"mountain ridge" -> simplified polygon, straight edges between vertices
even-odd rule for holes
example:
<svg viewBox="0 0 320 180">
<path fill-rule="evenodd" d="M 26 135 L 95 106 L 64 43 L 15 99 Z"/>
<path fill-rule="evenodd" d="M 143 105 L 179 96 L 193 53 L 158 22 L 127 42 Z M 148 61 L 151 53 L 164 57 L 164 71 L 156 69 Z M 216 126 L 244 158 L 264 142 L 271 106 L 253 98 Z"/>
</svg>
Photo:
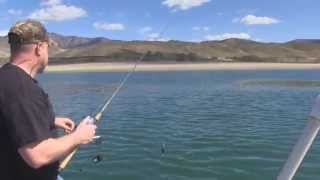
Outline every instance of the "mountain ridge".
<svg viewBox="0 0 320 180">
<path fill-rule="evenodd" d="M 303 63 L 320 63 L 320 39 L 298 39 L 282 43 L 276 43 L 270 42 L 268 43 L 234 38 L 218 41 L 188 42 L 173 40 L 167 42 L 155 41 L 145 41 L 141 40 L 129 41 L 113 40 L 103 37 L 90 38 L 86 37 L 71 36 L 67 36 L 54 33 L 49 33 L 52 40 L 51 44 L 51 48 L 49 52 L 53 63 L 62 63 L 95 62 L 121 61 L 122 62 L 133 61 L 138 58 L 143 54 L 146 54 L 145 60 L 149 62 L 161 61 L 170 62 L 198 62 L 202 61 L 209 62 L 280 62 Z M 9 48 L 6 37 L 0 37 L 0 57 L 5 58 L 9 57 Z"/>
</svg>

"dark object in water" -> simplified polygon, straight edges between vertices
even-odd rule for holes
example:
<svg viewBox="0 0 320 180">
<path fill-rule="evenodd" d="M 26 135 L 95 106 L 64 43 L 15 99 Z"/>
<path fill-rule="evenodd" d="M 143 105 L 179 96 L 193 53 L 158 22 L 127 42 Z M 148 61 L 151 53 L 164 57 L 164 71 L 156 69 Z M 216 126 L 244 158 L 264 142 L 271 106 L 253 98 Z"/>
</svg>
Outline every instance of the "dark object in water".
<svg viewBox="0 0 320 180">
<path fill-rule="evenodd" d="M 161 149 L 161 153 L 162 155 L 165 154 L 165 144 L 163 142 Z"/>
<path fill-rule="evenodd" d="M 102 161 L 103 159 L 101 155 L 98 155 L 93 158 L 93 162 L 97 164 L 98 163 Z"/>
</svg>

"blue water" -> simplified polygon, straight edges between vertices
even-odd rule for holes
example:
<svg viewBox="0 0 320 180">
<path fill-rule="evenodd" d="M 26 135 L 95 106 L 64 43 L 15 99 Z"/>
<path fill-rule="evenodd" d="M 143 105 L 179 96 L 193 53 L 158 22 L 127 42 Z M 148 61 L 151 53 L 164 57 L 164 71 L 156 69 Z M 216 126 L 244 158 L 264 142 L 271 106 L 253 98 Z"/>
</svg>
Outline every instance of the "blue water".
<svg viewBox="0 0 320 180">
<path fill-rule="evenodd" d="M 104 180 L 108 179 L 117 180 L 216 180 L 270 180 L 275 178 L 286 159 L 290 150 L 303 129 L 315 97 L 320 91 L 320 87 L 310 86 L 250 85 L 244 85 L 240 82 L 251 80 L 316 80 L 320 78 L 320 72 L 312 70 L 304 71 L 291 70 L 285 71 L 199 71 L 177 72 L 139 72 L 134 74 L 105 113 L 99 127 L 97 134 L 103 137 L 103 143 L 82 146 L 76 156 L 66 170 L 62 174 L 66 180 L 83 180 L 87 179 Z M 71 116 L 77 122 L 83 117 L 95 111 L 117 86 L 119 81 L 126 73 L 54 73 L 41 75 L 39 79 L 43 86 L 49 93 L 57 115 Z M 317 139 L 310 152 L 307 156 L 295 179 L 299 180 L 315 180 L 320 178 L 320 145 Z M 95 164 L 91 159 L 98 154 L 104 158 L 100 163 Z"/>
</svg>

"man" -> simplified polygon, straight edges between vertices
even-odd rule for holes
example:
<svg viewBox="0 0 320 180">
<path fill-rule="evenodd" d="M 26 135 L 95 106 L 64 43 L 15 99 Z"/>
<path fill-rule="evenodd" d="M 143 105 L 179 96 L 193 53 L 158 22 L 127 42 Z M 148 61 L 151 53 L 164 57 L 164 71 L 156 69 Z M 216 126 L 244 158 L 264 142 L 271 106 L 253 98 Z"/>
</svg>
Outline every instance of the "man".
<svg viewBox="0 0 320 180">
<path fill-rule="evenodd" d="M 49 39 L 47 31 L 40 22 L 29 20 L 24 20 L 16 23 L 10 30 L 8 34 L 8 39 L 11 50 L 10 62 L 1 67 L 0 72 L 0 141 L 1 145 L 0 156 L 0 179 L 7 180 L 56 180 L 58 172 L 58 162 L 75 149 L 78 145 L 89 143 L 94 137 L 96 126 L 90 123 L 91 119 L 87 118 L 82 121 L 74 131 L 74 122 L 67 118 L 56 118 L 47 95 L 34 79 L 37 73 L 43 72 L 48 63 L 48 51 Z M 62 128 L 70 134 L 57 138 L 54 136 L 55 128 Z"/>
</svg>

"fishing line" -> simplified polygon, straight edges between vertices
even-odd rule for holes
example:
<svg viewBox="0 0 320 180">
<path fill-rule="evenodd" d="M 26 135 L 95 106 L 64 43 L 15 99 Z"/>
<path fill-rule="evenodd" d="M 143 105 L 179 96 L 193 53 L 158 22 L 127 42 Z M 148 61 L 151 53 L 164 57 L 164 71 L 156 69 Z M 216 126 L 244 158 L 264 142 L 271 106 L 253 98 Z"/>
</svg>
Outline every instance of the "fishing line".
<svg viewBox="0 0 320 180">
<path fill-rule="evenodd" d="M 112 102 L 112 101 L 116 96 L 122 88 L 126 82 L 135 71 L 136 71 L 137 67 L 140 63 L 147 55 L 149 51 L 147 51 L 135 62 L 134 66 L 124 77 L 120 82 L 120 84 L 112 94 L 111 96 L 104 101 L 105 102 L 98 113 L 95 114 L 93 119 L 93 123 L 96 124 L 100 121 L 103 113 L 109 106 Z M 77 152 L 78 148 L 76 148 L 73 152 L 69 154 L 66 158 L 62 160 L 59 166 L 59 172 L 61 172 L 69 163 L 76 152 Z M 101 155 L 98 155 L 93 158 L 93 161 L 97 163 L 101 161 L 103 159 Z M 161 37 L 163 33 L 167 30 L 169 23 L 169 21 L 164 27 L 161 32 L 160 31 L 159 37 Z"/>
<path fill-rule="evenodd" d="M 194 53 L 191 46 L 188 44 L 187 44 L 182 48 L 184 49 L 185 57 L 183 57 L 182 61 L 193 61 L 192 57 L 193 56 L 189 57 L 190 54 L 194 54 Z M 170 139 L 170 137 L 165 137 L 162 143 L 160 148 L 161 158 L 164 158 L 165 154 L 166 156 L 167 150 L 169 148 L 167 148 L 169 144 L 168 139 Z M 206 87 L 207 89 L 206 82 L 205 84 L 202 80 L 201 83 L 201 84 L 198 89 L 199 91 L 203 91 Z M 177 128 L 175 131 L 177 132 Z M 197 54 L 196 57 L 197 59 Z M 200 92 L 199 94 L 201 94 Z M 165 126 L 164 128 L 166 128 Z"/>
<path fill-rule="evenodd" d="M 102 109 L 96 114 L 98 115 L 94 116 L 99 118 L 95 118 L 95 124 L 99 122 L 100 117 L 101 117 L 103 112 L 107 109 L 113 100 L 125 84 L 130 77 L 136 70 L 138 66 L 145 58 L 148 54 L 148 51 L 147 51 L 135 62 L 134 66 L 124 77 L 120 82 L 119 84 L 120 84 L 112 94 L 112 95 L 105 100 L 105 104 L 101 107 L 98 109 Z M 93 162 L 96 163 L 98 163 L 102 161 L 102 155 L 98 154 L 93 158 Z M 159 38 L 161 38 L 162 34 L 167 30 L 169 23 L 169 21 L 163 28 L 159 35 Z M 165 146 L 163 143 L 162 147 L 164 148 Z M 165 150 L 161 150 L 161 152 L 165 152 Z M 98 141 L 100 138 L 96 140 Z M 102 143 L 101 140 L 100 143 Z"/>
<path fill-rule="evenodd" d="M 141 62 L 148 54 L 149 51 L 147 51 L 141 56 L 140 57 L 135 63 L 133 68 L 128 72 L 120 82 L 119 84 L 120 84 L 112 94 L 112 95 L 105 100 L 103 106 L 98 109 L 102 109 L 94 116 L 91 117 L 95 117 L 95 123 L 97 123 L 98 122 L 100 118 L 96 118 L 96 116 L 99 117 L 101 117 L 103 112 L 108 108 L 114 98 L 119 92 L 130 77 L 136 70 L 138 66 Z M 167 23 L 162 30 L 159 35 L 159 37 L 161 37 L 163 33 L 167 30 L 169 23 Z"/>
</svg>

